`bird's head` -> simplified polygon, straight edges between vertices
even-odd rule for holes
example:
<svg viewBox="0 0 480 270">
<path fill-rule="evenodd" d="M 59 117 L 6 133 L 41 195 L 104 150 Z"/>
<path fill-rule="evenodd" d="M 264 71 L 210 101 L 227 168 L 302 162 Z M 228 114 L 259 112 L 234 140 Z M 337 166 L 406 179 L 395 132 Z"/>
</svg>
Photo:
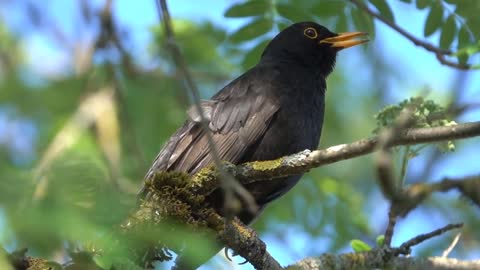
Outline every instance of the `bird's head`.
<svg viewBox="0 0 480 270">
<path fill-rule="evenodd" d="M 262 61 L 277 61 L 300 65 L 312 68 L 326 76 L 333 70 L 335 63 L 337 51 L 367 42 L 368 40 L 361 38 L 368 34 L 362 32 L 334 33 L 330 31 L 326 28 L 314 22 L 300 22 L 292 25 L 280 32 L 267 46 L 262 55 Z"/>
</svg>

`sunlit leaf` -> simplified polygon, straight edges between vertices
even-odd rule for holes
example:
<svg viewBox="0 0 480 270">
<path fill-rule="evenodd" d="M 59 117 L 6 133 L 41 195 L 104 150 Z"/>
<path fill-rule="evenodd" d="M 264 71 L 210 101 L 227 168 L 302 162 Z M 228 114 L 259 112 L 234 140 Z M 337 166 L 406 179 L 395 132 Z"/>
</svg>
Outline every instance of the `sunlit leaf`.
<svg viewBox="0 0 480 270">
<path fill-rule="evenodd" d="M 458 36 L 458 47 L 461 48 L 467 45 L 468 43 L 469 45 L 471 40 L 470 38 L 470 34 L 466 26 L 464 25 L 463 24 L 459 31 Z"/>
<path fill-rule="evenodd" d="M 350 245 L 355 252 L 363 252 L 370 251 L 372 248 L 366 243 L 360 240 L 356 239 L 352 240 L 351 239 Z"/>
<path fill-rule="evenodd" d="M 212 73 L 228 73 L 231 69 L 229 61 L 222 56 L 217 49 L 219 44 L 225 40 L 226 34 L 225 30 L 216 26 L 209 22 L 194 23 L 188 20 L 174 19 L 173 24 L 177 43 L 181 49 L 183 54 L 188 62 L 189 68 L 193 70 L 208 71 Z M 165 49 L 165 41 L 166 39 L 163 26 L 159 25 L 152 29 L 155 39 L 155 41 L 152 46 L 154 56 L 159 58 L 162 63 L 171 63 L 171 51 Z"/>
<path fill-rule="evenodd" d="M 458 4 L 465 3 L 465 0 L 442 0 L 445 1 L 447 3 L 456 5 Z"/>
<path fill-rule="evenodd" d="M 443 19 L 443 8 L 440 2 L 435 2 L 430 10 L 425 23 L 424 30 L 424 36 L 426 37 L 431 35 L 432 34 L 441 27 Z"/>
<path fill-rule="evenodd" d="M 277 12 L 282 16 L 288 19 L 293 22 L 298 22 L 311 20 L 311 14 L 300 8 L 298 8 L 294 5 L 290 4 L 277 4 L 276 7 Z"/>
<path fill-rule="evenodd" d="M 472 1 L 464 1 L 460 0 L 455 6 L 455 13 L 459 16 L 464 19 L 464 25 L 468 26 L 473 35 L 476 40 L 480 39 L 480 27 L 477 26 L 480 25 L 480 17 L 478 15 L 480 8 L 480 1 L 470 0 Z"/>
<path fill-rule="evenodd" d="M 431 0 L 416 0 L 416 5 L 417 9 L 423 9 L 427 7 L 431 2 Z"/>
<path fill-rule="evenodd" d="M 474 35 L 477 40 L 480 39 L 480 27 L 475 27 L 478 25 L 480 25 L 480 16 L 473 16 L 467 20 L 467 24 L 472 26 L 474 26 L 470 28 L 474 34 Z"/>
<path fill-rule="evenodd" d="M 272 20 L 265 18 L 261 17 L 256 19 L 245 25 L 229 36 L 231 42 L 236 43 L 247 41 L 258 37 L 268 32 L 272 29 L 273 24 Z"/>
<path fill-rule="evenodd" d="M 9 259 L 7 258 L 7 254 L 0 251 L 0 269 L 9 270 L 13 270 L 13 268 L 10 263 Z"/>
<path fill-rule="evenodd" d="M 445 23 L 442 28 L 442 32 L 440 38 L 440 46 L 443 48 L 449 48 L 454 40 L 457 30 L 457 28 L 455 20 L 454 15 L 450 15 L 447 19 Z"/>
<path fill-rule="evenodd" d="M 396 21 L 395 20 L 393 12 L 390 6 L 386 1 L 387 0 L 369 0 L 369 2 L 373 4 L 378 10 L 383 17 L 392 22 Z"/>
<path fill-rule="evenodd" d="M 256 46 L 249 50 L 249 51 L 245 56 L 243 61 L 242 62 L 242 66 L 246 69 L 253 67 L 260 59 L 261 54 L 267 45 L 269 41 L 270 40 L 264 40 L 260 42 L 256 45 Z"/>
<path fill-rule="evenodd" d="M 277 21 L 276 24 L 280 32 L 281 31 L 285 29 L 291 25 L 292 24 L 284 20 L 280 20 L 282 21 Z"/>
<path fill-rule="evenodd" d="M 345 8 L 347 2 L 343 1 L 318 1 L 316 5 L 312 8 L 315 15 L 319 16 L 320 17 L 330 17 L 345 16 L 344 12 Z"/>
<path fill-rule="evenodd" d="M 385 236 L 384 235 L 380 235 L 376 237 L 376 243 L 378 247 L 382 247 L 384 244 L 385 240 Z"/>
<path fill-rule="evenodd" d="M 340 32 L 344 32 L 348 31 L 348 25 L 347 16 L 339 16 L 337 19 L 335 27 L 335 31 Z"/>
<path fill-rule="evenodd" d="M 351 14 L 354 26 L 355 26 L 355 30 L 369 33 L 369 37 L 372 38 L 375 32 L 375 27 L 374 22 L 372 17 L 367 15 L 367 14 L 358 9 L 351 9 Z"/>
<path fill-rule="evenodd" d="M 270 6 L 269 1 L 263 0 L 250 0 L 252 1 L 247 1 L 243 3 L 237 4 L 234 5 L 227 9 L 227 10 L 224 14 L 225 17 L 245 17 L 256 16 L 261 15 L 267 12 Z"/>
<path fill-rule="evenodd" d="M 459 50 L 460 50 L 470 44 L 470 34 L 466 26 L 464 25 L 463 24 L 459 31 L 458 38 L 458 46 Z M 465 51 L 466 52 L 458 53 L 457 55 L 458 61 L 463 64 L 467 63 L 469 58 L 469 54 Z"/>
</svg>

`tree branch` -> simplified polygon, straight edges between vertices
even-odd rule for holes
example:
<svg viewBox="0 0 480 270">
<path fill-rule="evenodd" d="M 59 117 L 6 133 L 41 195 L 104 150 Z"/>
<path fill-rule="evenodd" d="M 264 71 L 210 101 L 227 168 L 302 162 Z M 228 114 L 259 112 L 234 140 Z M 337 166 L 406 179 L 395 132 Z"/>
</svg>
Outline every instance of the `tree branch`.
<svg viewBox="0 0 480 270">
<path fill-rule="evenodd" d="M 414 209 L 434 192 L 446 192 L 456 188 L 463 196 L 469 199 L 478 206 L 480 206 L 480 176 L 475 175 L 473 176 L 469 176 L 457 179 L 450 178 L 446 178 L 438 182 L 431 184 L 420 183 L 412 185 L 403 191 L 396 200 L 392 201 L 392 209 L 393 215 L 400 216 L 404 216 Z"/>
<path fill-rule="evenodd" d="M 435 257 L 424 258 L 406 257 L 396 257 L 390 258 L 386 262 L 384 258 L 385 253 L 380 250 L 376 250 L 363 253 L 348 253 L 339 255 L 331 254 L 325 254 L 318 257 L 306 258 L 285 269 L 288 270 L 321 270 L 348 269 L 377 269 L 402 270 L 406 269 L 411 270 L 465 270 L 480 269 L 480 260 L 467 261 L 463 261 L 451 258 Z"/>
<path fill-rule="evenodd" d="M 184 209 L 191 209 L 192 213 L 187 213 L 182 219 L 191 220 L 190 216 L 194 216 L 193 220 L 207 220 L 208 226 L 219 234 L 223 242 L 250 261 L 255 267 L 262 268 L 266 261 L 273 262 L 264 249 L 264 244 L 248 228 L 235 225 L 229 229 L 218 220 L 211 222 L 212 216 L 202 214 L 204 198 L 214 190 L 220 187 L 219 172 L 212 166 L 203 169 L 192 177 L 185 175 L 189 179 L 182 181 L 165 181 L 175 173 L 159 172 L 157 176 L 146 180 L 145 185 L 155 195 L 150 197 L 155 200 L 151 202 L 145 201 L 148 210 L 141 209 L 137 211 L 141 214 L 128 223 L 127 230 L 131 229 L 136 224 L 145 222 L 143 213 L 163 213 L 170 214 L 162 209 L 168 206 L 168 196 L 174 196 L 182 198 L 192 198 L 195 203 L 192 207 Z M 236 166 L 228 163 L 223 164 L 223 168 L 237 178 L 240 183 L 245 184 L 262 181 L 272 181 L 276 178 L 303 173 L 310 169 L 342 160 L 370 153 L 376 150 L 379 142 L 378 136 L 370 139 L 361 140 L 347 145 L 340 145 L 321 150 L 311 151 L 307 150 L 293 155 L 270 161 L 250 162 Z M 449 190 L 455 188 L 478 204 L 478 178 L 473 177 L 465 179 L 455 180 L 450 179 L 431 185 L 414 185 L 398 193 L 392 201 L 392 215 L 407 212 L 420 203 L 433 192 Z M 428 128 L 414 128 L 401 131 L 387 142 L 387 146 L 406 145 L 447 140 L 466 138 L 480 135 L 480 122 L 474 122 L 451 126 Z M 181 182 L 183 186 L 173 189 L 184 193 L 176 194 L 165 193 L 164 187 L 170 183 Z M 392 257 L 406 252 L 393 253 Z M 231 228 L 242 228 L 234 230 L 232 234 Z M 178 217 L 178 209 L 174 214 Z M 156 216 L 148 220 L 156 220 Z M 241 237 L 242 233 L 249 237 Z M 194 211 L 200 211 L 200 215 Z M 255 249 L 259 252 L 251 252 Z"/>
<path fill-rule="evenodd" d="M 385 246 L 381 248 L 363 252 L 342 254 L 338 255 L 332 254 L 324 254 L 318 257 L 312 258 L 306 258 L 287 268 L 287 270 L 299 269 L 308 270 L 319 269 L 323 270 L 346 269 L 410 269 L 427 269 L 434 270 L 439 269 L 443 270 L 456 269 L 478 269 L 480 266 L 480 260 L 472 261 L 461 261 L 454 259 L 448 259 L 444 257 L 415 258 L 411 257 L 397 257 L 400 255 L 409 255 L 412 247 L 434 237 L 445 233 L 451 230 L 461 228 L 464 224 L 450 224 L 429 233 L 419 235 L 403 243 L 400 247 L 392 248 Z"/>
<path fill-rule="evenodd" d="M 232 248 L 259 269 L 279 269 L 279 264 L 267 252 L 264 244 L 252 230 L 233 219 L 224 223 L 222 218 L 205 204 L 205 197 L 215 189 L 220 187 L 219 172 L 213 167 L 207 167 L 192 177 L 181 172 L 159 172 L 151 179 L 147 179 L 145 185 L 153 194 L 148 200 L 142 201 L 139 207 L 121 228 L 126 232 L 133 231 L 137 228 L 142 229 L 141 225 L 162 223 L 172 218 L 179 218 L 181 222 L 203 228 L 208 227 L 216 232 L 224 244 Z M 236 166 L 228 163 L 224 168 L 233 175 L 243 184 L 259 181 L 270 181 L 275 178 L 302 173 L 312 168 L 373 152 L 377 147 L 379 138 L 375 137 L 344 145 L 335 146 L 324 150 L 306 151 L 271 161 L 252 162 Z M 328 269 L 332 266 L 348 269 L 355 267 L 374 268 L 384 265 L 393 269 L 426 269 L 478 269 L 480 262 L 461 262 L 447 258 L 435 259 L 396 258 L 396 256 L 408 253 L 409 248 L 420 241 L 412 241 L 400 248 L 385 248 L 362 253 L 335 255 L 326 254 L 318 258 L 305 259 L 295 266 L 307 269 Z M 401 192 L 394 204 L 399 209 L 392 209 L 396 213 L 408 212 L 420 203 L 433 192 L 450 190 L 455 188 L 480 206 L 480 177 L 476 176 L 463 179 L 447 179 L 430 185 L 420 184 L 413 185 Z M 405 130 L 389 142 L 388 147 L 466 138 L 480 135 L 480 121 L 451 126 L 431 128 L 417 128 Z M 432 233 L 417 238 L 423 240 L 439 233 Z M 376 264 L 380 257 L 382 264 Z"/>
<path fill-rule="evenodd" d="M 229 221 L 224 225 L 221 216 L 215 215 L 215 227 L 220 226 L 224 228 L 220 231 L 219 236 L 226 245 L 228 247 L 235 251 L 253 265 L 257 269 L 261 269 L 278 270 L 282 269 L 281 265 L 270 255 L 266 249 L 266 245 L 258 236 L 254 230 L 244 225 L 236 218 Z"/>
<path fill-rule="evenodd" d="M 314 168 L 374 152 L 378 144 L 378 137 L 372 137 L 374 138 L 364 139 L 348 144 L 343 144 L 330 147 L 326 149 L 312 151 L 308 150 L 274 160 L 249 162 L 236 166 L 227 166 L 227 170 L 242 184 L 247 184 L 267 179 L 271 179 L 300 174 L 304 173 Z M 389 143 L 388 147 L 403 145 L 411 145 L 467 138 L 471 137 L 480 136 L 480 122 L 471 122 L 458 125 L 429 128 L 417 128 L 407 129 L 401 132 Z M 204 188 L 210 189 L 212 184 L 212 179 L 216 178 L 216 171 L 210 168 L 206 168 L 193 177 L 192 185 L 200 192 Z"/>
<path fill-rule="evenodd" d="M 419 39 L 414 36 L 393 22 L 390 21 L 371 9 L 364 3 L 358 0 L 349 0 L 351 2 L 366 13 L 384 23 L 391 28 L 409 40 L 412 41 L 415 45 L 420 46 L 429 51 L 434 53 L 440 63 L 457 69 L 464 70 L 469 70 L 471 67 L 471 65 L 467 64 L 456 63 L 449 60 L 444 57 L 452 54 L 452 51 L 440 48 L 433 45 L 425 41 Z"/>
</svg>

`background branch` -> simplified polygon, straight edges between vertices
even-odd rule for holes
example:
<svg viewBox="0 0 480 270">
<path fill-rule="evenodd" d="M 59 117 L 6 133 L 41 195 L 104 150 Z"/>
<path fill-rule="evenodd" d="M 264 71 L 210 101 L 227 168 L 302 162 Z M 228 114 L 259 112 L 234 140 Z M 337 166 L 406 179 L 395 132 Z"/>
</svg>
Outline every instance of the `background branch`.
<svg viewBox="0 0 480 270">
<path fill-rule="evenodd" d="M 414 36 L 407 31 L 402 28 L 398 25 L 388 20 L 378 13 L 371 9 L 364 3 L 358 0 L 349 0 L 351 2 L 366 13 L 384 23 L 391 28 L 406 38 L 411 41 L 416 45 L 422 47 L 428 51 L 433 52 L 436 56 L 439 62 L 443 64 L 457 69 L 464 70 L 469 70 L 472 66 L 468 64 L 456 63 L 446 59 L 446 55 L 451 55 L 454 53 L 450 50 L 448 50 L 437 47 L 425 41 L 419 39 Z"/>
<path fill-rule="evenodd" d="M 171 51 L 177 68 L 181 71 L 186 83 L 186 89 L 192 95 L 194 108 L 196 112 L 200 117 L 200 124 L 205 132 L 213 162 L 219 170 L 222 177 L 221 185 L 224 190 L 225 198 L 225 207 L 226 211 L 230 216 L 235 210 L 237 205 L 234 194 L 238 194 L 245 203 L 248 209 L 254 214 L 257 210 L 256 203 L 252 195 L 230 175 L 222 169 L 221 162 L 219 157 L 218 150 L 213 140 L 213 137 L 209 128 L 201 103 L 199 91 L 187 67 L 187 64 L 176 41 L 166 0 L 156 0 L 159 16 L 163 23 L 167 38 L 167 45 Z"/>
</svg>

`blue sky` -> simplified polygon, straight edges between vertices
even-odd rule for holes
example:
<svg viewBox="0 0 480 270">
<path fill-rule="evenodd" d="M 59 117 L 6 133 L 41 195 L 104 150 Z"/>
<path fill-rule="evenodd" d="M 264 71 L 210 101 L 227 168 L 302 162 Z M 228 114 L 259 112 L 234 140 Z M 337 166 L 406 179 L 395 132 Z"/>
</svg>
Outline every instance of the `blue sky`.
<svg viewBox="0 0 480 270">
<path fill-rule="evenodd" d="M 374 40 L 367 45 L 377 48 L 388 59 L 388 63 L 397 70 L 408 70 L 408 73 L 399 73 L 388 81 L 388 97 L 392 104 L 419 92 L 423 86 L 433 89 L 437 92 L 445 94 L 452 90 L 452 81 L 459 72 L 442 65 L 437 61 L 434 55 L 415 45 L 381 23 L 376 23 L 377 33 Z M 137 1 L 119 0 L 115 2 L 115 14 L 118 21 L 129 29 L 133 54 L 148 62 L 147 46 L 150 36 L 148 28 L 159 21 L 154 1 L 144 1 L 139 6 Z M 64 72 L 69 63 L 70 56 L 52 44 L 39 33 L 30 30 L 26 35 L 26 41 L 23 45 L 28 53 L 27 60 L 33 73 L 55 74 Z M 222 14 L 232 2 L 227 0 L 202 0 L 200 4 L 194 4 L 190 1 L 169 1 L 172 18 L 186 18 L 198 21 L 209 20 L 225 26 L 232 31 L 246 22 L 241 19 L 225 19 Z M 478 173 L 478 154 L 480 138 L 470 139 L 474 147 L 459 147 L 456 154 L 447 156 L 442 159 L 432 178 L 439 179 L 446 175 L 471 174 Z M 279 243 L 273 236 L 267 235 L 262 236 L 269 245 L 269 249 L 282 264 L 292 263 L 302 257 L 302 250 L 305 245 L 311 244 L 310 239 L 295 228 L 290 228 L 289 235 L 294 235 L 289 242 L 289 250 L 295 253 L 284 254 L 285 243 Z M 93 33 L 76 33 L 76 28 L 71 24 L 75 1 L 49 0 L 48 4 L 54 16 L 53 20 L 60 24 L 69 36 L 87 40 L 93 37 Z M 397 23 L 418 37 L 423 37 L 423 24 L 426 14 L 417 10 L 413 7 L 397 1 L 388 1 L 393 3 Z M 367 78 L 368 70 L 359 70 L 366 60 L 359 52 L 360 48 L 343 51 L 338 63 L 347 72 L 358 74 L 356 84 L 368 83 Z M 399 224 L 395 240 L 397 244 L 414 235 L 419 227 L 425 232 L 432 228 L 422 221 L 424 217 L 415 214 Z M 480 104 L 480 71 L 467 73 L 467 86 L 461 100 Z M 25 32 L 21 23 L 21 13 L 1 11 L 2 17 L 6 18 L 9 25 L 21 32 Z M 478 110 L 461 117 L 460 121 L 474 121 L 480 119 L 480 111 Z M 412 172 L 422 170 L 422 162 L 413 162 Z M 437 33 L 428 40 L 435 44 L 439 37 Z M 368 95 L 368 93 L 360 92 L 351 95 Z M 0 114 L 0 131 L 2 128 L 2 114 Z M 104 1 L 92 1 L 101 6 Z M 15 2 L 11 1 L 10 6 L 15 7 Z M 49 61 L 38 61 L 39 57 Z M 384 211 L 378 215 L 386 215 Z M 241 269 L 249 269 L 243 265 Z"/>
</svg>

